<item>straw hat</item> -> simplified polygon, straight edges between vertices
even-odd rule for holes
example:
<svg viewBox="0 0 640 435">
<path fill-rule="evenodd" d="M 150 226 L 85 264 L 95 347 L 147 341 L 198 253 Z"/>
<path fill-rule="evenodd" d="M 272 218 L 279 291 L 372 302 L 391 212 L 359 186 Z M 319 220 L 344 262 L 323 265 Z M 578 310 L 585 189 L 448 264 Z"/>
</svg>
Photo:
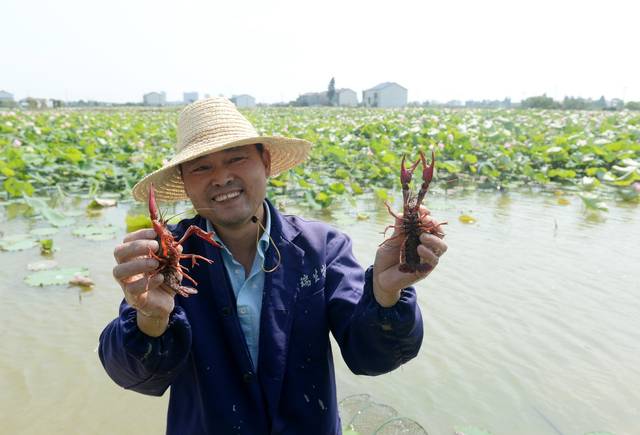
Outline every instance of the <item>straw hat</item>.
<svg viewBox="0 0 640 435">
<path fill-rule="evenodd" d="M 153 183 L 157 200 L 172 201 L 188 199 L 179 170 L 180 164 L 207 154 L 238 146 L 261 143 L 271 153 L 271 175 L 274 176 L 295 166 L 305 160 L 309 154 L 312 144 L 306 140 L 273 136 L 259 136 L 249 121 L 238 111 L 233 103 L 224 97 L 215 97 L 195 102 L 184 108 L 179 117 L 177 133 L 176 155 L 161 168 L 146 176 L 133 187 L 132 194 L 137 201 L 148 201 L 149 184 Z"/>
</svg>

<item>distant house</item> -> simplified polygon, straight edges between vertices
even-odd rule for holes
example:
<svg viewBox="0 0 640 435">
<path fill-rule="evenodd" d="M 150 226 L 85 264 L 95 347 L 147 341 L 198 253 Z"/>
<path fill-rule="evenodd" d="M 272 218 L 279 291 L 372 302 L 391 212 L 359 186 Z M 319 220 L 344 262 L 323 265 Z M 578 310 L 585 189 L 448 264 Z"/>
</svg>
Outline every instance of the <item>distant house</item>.
<svg viewBox="0 0 640 435">
<path fill-rule="evenodd" d="M 336 102 L 338 106 L 352 107 L 356 107 L 358 104 L 357 93 L 349 88 L 344 88 L 336 90 Z"/>
<path fill-rule="evenodd" d="M 183 95 L 183 102 L 187 104 L 193 103 L 199 99 L 199 95 L 198 92 L 184 92 Z"/>
<path fill-rule="evenodd" d="M 617 98 L 613 98 L 613 99 L 607 102 L 607 108 L 618 110 L 620 110 L 624 108 L 624 101 L 621 99 Z"/>
<path fill-rule="evenodd" d="M 14 97 L 13 94 L 3 90 L 0 90 L 0 102 L 8 102 L 10 103 L 14 101 Z"/>
<path fill-rule="evenodd" d="M 299 106 L 331 106 L 327 91 L 323 92 L 311 92 L 300 95 L 295 102 Z M 357 96 L 356 92 L 350 89 L 343 88 L 337 90 L 334 99 L 337 106 L 350 106 L 354 107 L 358 105 Z"/>
<path fill-rule="evenodd" d="M 143 95 L 143 99 L 144 105 L 151 106 L 161 106 L 166 104 L 166 92 L 151 92 Z"/>
<path fill-rule="evenodd" d="M 243 95 L 234 95 L 230 100 L 237 106 L 235 107 L 244 108 L 252 108 L 256 106 L 255 99 L 255 98 L 251 96 L 246 94 L 241 94 Z"/>
<path fill-rule="evenodd" d="M 407 89 L 394 82 L 384 82 L 370 89 L 363 91 L 363 104 L 367 107 L 383 107 L 387 108 L 392 107 L 402 107 L 407 105 Z"/>
<path fill-rule="evenodd" d="M 20 107 L 31 110 L 38 109 L 46 109 L 54 107 L 54 101 L 49 99 L 28 97 L 19 101 L 18 104 Z"/>
</svg>

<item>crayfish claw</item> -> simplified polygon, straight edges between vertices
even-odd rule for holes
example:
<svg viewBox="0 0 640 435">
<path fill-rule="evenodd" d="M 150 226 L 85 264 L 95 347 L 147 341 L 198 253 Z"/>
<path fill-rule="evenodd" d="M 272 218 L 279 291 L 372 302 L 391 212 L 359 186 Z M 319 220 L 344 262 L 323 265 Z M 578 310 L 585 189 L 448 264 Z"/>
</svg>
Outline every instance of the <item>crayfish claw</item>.
<svg viewBox="0 0 640 435">
<path fill-rule="evenodd" d="M 406 156 L 404 154 L 401 164 L 401 181 L 403 189 L 408 189 L 410 183 L 412 178 L 412 175 L 420 161 L 420 159 L 414 163 L 408 168 L 406 168 L 405 163 Z"/>
<path fill-rule="evenodd" d="M 410 182 L 412 177 L 412 173 L 406 170 L 405 163 L 406 157 L 404 154 L 402 160 L 401 165 L 401 172 L 400 176 L 401 180 L 401 183 L 403 187 L 408 185 Z"/>
<path fill-rule="evenodd" d="M 420 157 L 422 162 L 423 170 L 423 176 L 422 174 L 423 181 L 428 186 L 432 180 L 435 166 L 435 154 L 432 149 L 432 157 L 431 164 L 427 166 L 426 159 L 424 153 L 420 150 Z"/>
<path fill-rule="evenodd" d="M 153 183 L 150 183 L 149 188 L 149 204 L 148 202 L 149 207 L 150 219 L 153 221 L 157 221 L 159 212 L 158 213 L 157 203 L 155 197 L 155 193 L 153 185 Z"/>
</svg>

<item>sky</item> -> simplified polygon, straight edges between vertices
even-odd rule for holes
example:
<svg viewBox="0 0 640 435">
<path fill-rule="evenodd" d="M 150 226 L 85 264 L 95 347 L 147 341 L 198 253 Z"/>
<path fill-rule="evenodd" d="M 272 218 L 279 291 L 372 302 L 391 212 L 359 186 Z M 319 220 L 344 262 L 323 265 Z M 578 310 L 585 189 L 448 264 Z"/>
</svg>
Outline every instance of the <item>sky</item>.
<svg viewBox="0 0 640 435">
<path fill-rule="evenodd" d="M 503 99 L 508 97 L 515 101 L 544 93 L 558 100 L 568 96 L 619 98 L 640 101 L 640 2 L 632 0 L 581 1 L 567 0 L 391 0 L 321 0 L 184 0 L 180 1 L 120 0 L 98 1 L 78 0 L 1 0 L 0 5 L 0 89 L 13 93 L 16 99 L 31 97 L 118 102 L 139 102 L 147 91 L 166 91 L 168 101 L 181 100 L 183 92 L 218 95 L 250 94 L 263 103 L 294 101 L 301 93 L 324 91 L 334 76 L 337 88 L 352 88 L 361 97 L 363 90 L 391 80 L 407 88 L 409 101 Z"/>
</svg>

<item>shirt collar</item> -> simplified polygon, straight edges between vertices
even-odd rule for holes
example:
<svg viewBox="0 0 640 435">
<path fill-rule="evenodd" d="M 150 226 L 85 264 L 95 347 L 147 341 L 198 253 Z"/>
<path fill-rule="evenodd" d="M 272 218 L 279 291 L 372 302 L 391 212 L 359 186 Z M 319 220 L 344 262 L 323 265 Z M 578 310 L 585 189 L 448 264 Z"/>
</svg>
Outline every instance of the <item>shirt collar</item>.
<svg viewBox="0 0 640 435">
<path fill-rule="evenodd" d="M 258 254 L 263 258 L 265 257 L 264 253 L 267 251 L 269 244 L 269 239 L 271 227 L 271 215 L 269 207 L 265 200 L 263 203 L 263 209 L 265 212 L 265 218 L 264 231 L 261 237 L 258 242 L 257 247 Z M 232 254 L 230 252 L 224 243 L 219 237 L 217 233 L 213 232 L 215 233 L 214 240 L 221 245 L 222 249 L 230 255 Z M 206 220 L 207 231 L 210 232 L 215 231 L 213 226 L 207 218 Z"/>
</svg>

